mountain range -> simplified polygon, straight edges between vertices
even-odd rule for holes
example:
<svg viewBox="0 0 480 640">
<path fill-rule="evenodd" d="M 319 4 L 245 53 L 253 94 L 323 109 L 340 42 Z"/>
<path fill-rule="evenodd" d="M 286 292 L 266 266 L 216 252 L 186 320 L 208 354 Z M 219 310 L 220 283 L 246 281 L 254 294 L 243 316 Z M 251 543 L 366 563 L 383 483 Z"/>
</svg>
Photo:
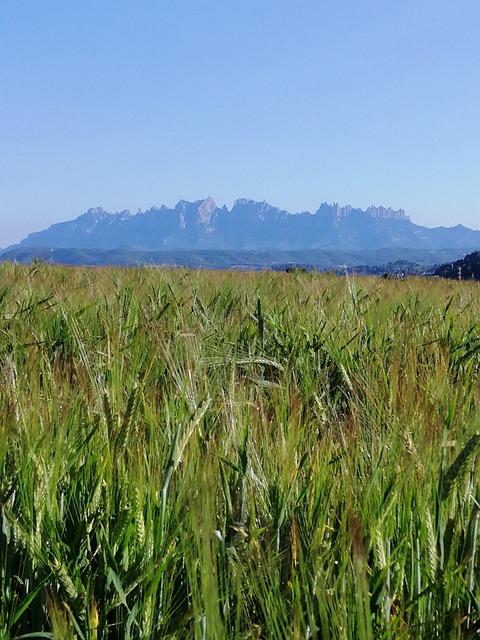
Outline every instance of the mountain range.
<svg viewBox="0 0 480 640">
<path fill-rule="evenodd" d="M 314 214 L 307 211 L 293 214 L 263 202 L 246 199 L 237 199 L 230 211 L 226 206 L 218 207 L 211 197 L 193 202 L 182 200 L 172 209 L 164 205 L 134 214 L 127 210 L 111 214 L 101 208 L 93 208 L 73 220 L 57 223 L 44 230 L 29 234 L 15 249 L 46 247 L 54 249 L 88 249 L 141 251 L 216 250 L 290 250 L 325 249 L 347 251 L 358 251 L 399 248 L 423 250 L 453 249 L 464 250 L 480 247 L 480 232 L 463 226 L 428 228 L 414 224 L 403 210 L 372 206 L 364 210 L 350 206 L 323 203 Z"/>
</svg>

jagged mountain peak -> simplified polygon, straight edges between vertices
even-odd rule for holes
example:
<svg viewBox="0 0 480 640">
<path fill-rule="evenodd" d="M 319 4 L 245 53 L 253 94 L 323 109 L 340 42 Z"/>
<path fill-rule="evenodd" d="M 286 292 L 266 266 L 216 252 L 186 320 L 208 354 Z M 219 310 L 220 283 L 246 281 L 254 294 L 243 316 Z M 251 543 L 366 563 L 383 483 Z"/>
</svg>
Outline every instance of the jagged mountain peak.
<svg viewBox="0 0 480 640">
<path fill-rule="evenodd" d="M 283 216 L 288 215 L 293 215 L 286 211 L 274 206 L 264 200 L 260 202 L 250 199 L 244 198 L 240 198 L 235 200 L 232 211 L 239 212 L 243 215 L 246 213 L 253 217 L 258 216 L 260 220 L 265 220 L 265 216 L 270 214 Z"/>
<path fill-rule="evenodd" d="M 199 204 L 198 208 L 199 222 L 207 226 L 210 232 L 214 229 L 211 226 L 212 219 L 217 211 L 217 207 L 213 198 L 208 197 Z"/>
<path fill-rule="evenodd" d="M 127 209 L 114 213 L 107 212 L 103 208 L 99 207 L 89 208 L 85 213 L 80 215 L 77 220 L 87 219 L 87 218 L 96 222 L 100 222 L 104 220 L 111 220 L 115 218 L 120 219 L 126 219 L 132 216 L 132 213 Z"/>
<path fill-rule="evenodd" d="M 244 198 L 237 198 L 234 203 L 234 207 L 239 206 L 243 207 L 248 206 L 252 206 L 256 208 L 265 210 L 272 209 L 278 209 L 264 200 L 262 201 L 256 201 L 252 199 Z"/>
<path fill-rule="evenodd" d="M 234 203 L 233 207 L 240 206 L 245 206 L 251 204 L 259 204 L 255 201 L 250 199 L 244 198 L 237 198 Z"/>
<path fill-rule="evenodd" d="M 332 210 L 334 217 L 338 220 L 348 218 L 353 214 L 361 214 L 366 215 L 372 218 L 380 219 L 406 221 L 410 223 L 410 218 L 405 213 L 404 209 L 395 210 L 390 207 L 377 206 L 371 205 L 365 210 L 348 204 L 342 206 L 337 203 L 333 203 L 333 205 L 323 202 L 317 212 L 318 213 L 325 213 L 328 215 Z"/>
<path fill-rule="evenodd" d="M 382 206 L 377 207 L 372 205 L 366 210 L 370 217 L 387 219 L 398 220 L 410 221 L 410 218 L 405 213 L 404 209 L 394 210 L 390 207 L 386 208 Z"/>
<path fill-rule="evenodd" d="M 91 207 L 86 212 L 77 217 L 78 220 L 87 218 L 95 221 L 99 221 L 113 215 L 100 207 Z"/>
<path fill-rule="evenodd" d="M 180 219 L 179 225 L 182 229 L 186 229 L 190 226 L 199 226 L 204 228 L 205 233 L 211 233 L 214 229 L 212 225 L 215 218 L 219 210 L 213 198 L 209 196 L 207 198 L 193 202 L 194 203 L 184 200 L 180 200 L 175 207 L 175 211 L 179 213 Z"/>
</svg>

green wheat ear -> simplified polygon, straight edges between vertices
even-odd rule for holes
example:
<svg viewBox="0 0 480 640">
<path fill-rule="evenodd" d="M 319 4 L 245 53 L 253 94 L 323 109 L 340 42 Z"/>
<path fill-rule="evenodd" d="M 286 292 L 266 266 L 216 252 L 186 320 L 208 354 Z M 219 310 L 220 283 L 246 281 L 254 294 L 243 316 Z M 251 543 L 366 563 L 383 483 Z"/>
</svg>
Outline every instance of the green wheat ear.
<svg viewBox="0 0 480 640">
<path fill-rule="evenodd" d="M 442 500 L 447 499 L 451 491 L 455 481 L 464 471 L 472 457 L 475 455 L 480 447 L 480 434 L 477 434 L 471 437 L 450 467 L 445 475 L 442 492 Z"/>
</svg>

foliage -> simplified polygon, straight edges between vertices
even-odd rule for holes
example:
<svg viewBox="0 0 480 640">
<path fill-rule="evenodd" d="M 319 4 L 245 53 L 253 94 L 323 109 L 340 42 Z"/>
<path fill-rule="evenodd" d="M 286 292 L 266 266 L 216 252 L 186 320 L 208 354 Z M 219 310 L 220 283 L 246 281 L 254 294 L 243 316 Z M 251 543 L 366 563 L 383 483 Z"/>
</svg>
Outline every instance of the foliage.
<svg viewBox="0 0 480 640">
<path fill-rule="evenodd" d="M 56 267 L 38 262 L 29 267 L 4 264 L 0 270 L 0 521 L 0 638 L 80 638 L 468 638 L 480 628 L 478 538 L 479 505 L 478 422 L 480 355 L 479 298 L 477 284 L 410 279 L 397 281 L 303 274 L 172 271 L 149 268 L 103 269 Z"/>
<path fill-rule="evenodd" d="M 391 273 L 420 274 L 426 271 L 431 271 L 434 265 L 453 261 L 464 255 L 468 249 L 430 249 L 392 248 L 372 250 L 341 250 L 337 249 L 287 250 L 283 249 L 261 250 L 204 250 L 148 251 L 121 249 L 57 249 L 49 247 L 30 247 L 18 245 L 0 252 L 0 260 L 30 265 L 35 260 L 45 261 L 50 264 L 80 266 L 163 266 L 176 267 L 180 266 L 196 269 L 228 269 L 246 271 L 270 269 L 283 272 L 289 267 L 296 265 L 312 270 L 323 271 L 335 270 L 343 274 L 345 270 L 345 266 L 359 274 L 376 274 Z"/>
<path fill-rule="evenodd" d="M 467 255 L 462 259 L 454 262 L 440 265 L 435 271 L 435 275 L 446 278 L 453 279 L 469 279 L 480 280 L 480 251 L 476 251 Z"/>
</svg>

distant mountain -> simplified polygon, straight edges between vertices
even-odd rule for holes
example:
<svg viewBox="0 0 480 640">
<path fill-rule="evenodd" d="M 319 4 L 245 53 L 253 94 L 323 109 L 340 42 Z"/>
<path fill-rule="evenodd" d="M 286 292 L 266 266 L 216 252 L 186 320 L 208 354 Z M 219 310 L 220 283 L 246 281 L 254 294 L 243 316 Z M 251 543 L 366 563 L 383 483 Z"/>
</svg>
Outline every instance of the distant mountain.
<svg viewBox="0 0 480 640">
<path fill-rule="evenodd" d="M 219 209 L 211 197 L 194 202 L 180 201 L 173 209 L 165 206 L 157 207 L 133 215 L 128 211 L 109 213 L 100 208 L 91 209 L 74 220 L 55 224 L 43 231 L 32 233 L 19 244 L 22 248 L 45 246 L 57 249 L 120 249 L 133 251 L 186 250 L 263 250 L 268 249 L 285 250 L 332 249 L 345 251 L 372 250 L 383 248 L 444 249 L 480 247 L 480 233 L 460 225 L 451 228 L 439 227 L 431 229 L 413 224 L 403 210 L 371 206 L 366 211 L 350 206 L 323 203 L 315 213 L 305 212 L 293 214 L 262 202 L 238 198 L 230 211 L 225 205 Z"/>
</svg>

